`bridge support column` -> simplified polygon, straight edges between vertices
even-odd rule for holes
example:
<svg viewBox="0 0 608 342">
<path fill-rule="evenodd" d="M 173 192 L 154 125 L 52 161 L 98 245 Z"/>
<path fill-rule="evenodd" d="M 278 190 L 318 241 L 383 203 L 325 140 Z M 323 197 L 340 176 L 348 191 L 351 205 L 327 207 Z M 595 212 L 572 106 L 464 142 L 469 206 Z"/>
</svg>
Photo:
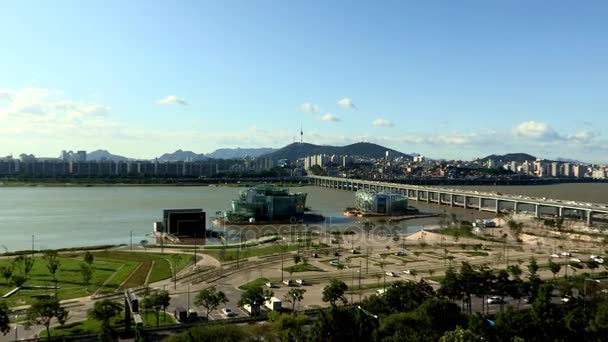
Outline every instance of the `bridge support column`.
<svg viewBox="0 0 608 342">
<path fill-rule="evenodd" d="M 500 202 L 497 198 L 495 201 L 495 212 L 498 214 L 500 211 Z"/>
<path fill-rule="evenodd" d="M 563 207 L 559 207 L 558 210 L 558 216 L 559 218 L 563 218 L 564 216 L 564 209 Z"/>
<path fill-rule="evenodd" d="M 518 212 L 519 202 L 515 201 L 514 204 L 514 214 L 517 214 Z"/>
<path fill-rule="evenodd" d="M 592 219 L 593 221 L 592 215 L 593 217 L 593 211 L 587 211 L 586 218 L 586 223 L 588 226 L 592 225 Z"/>
<path fill-rule="evenodd" d="M 454 205 L 454 195 L 452 194 L 449 195 L 450 207 L 453 207 Z"/>
<path fill-rule="evenodd" d="M 537 204 L 535 206 L 535 218 L 540 218 L 540 206 L 541 205 Z"/>
<path fill-rule="evenodd" d="M 467 196 L 463 196 L 463 208 L 466 209 L 468 208 L 468 198 Z"/>
<path fill-rule="evenodd" d="M 430 191 L 426 191 L 426 199 L 427 203 L 430 203 L 431 199 L 431 195 Z"/>
<path fill-rule="evenodd" d="M 482 211 L 483 204 L 483 200 L 482 197 L 479 197 L 478 200 L 479 205 L 478 210 L 481 211 Z"/>
</svg>

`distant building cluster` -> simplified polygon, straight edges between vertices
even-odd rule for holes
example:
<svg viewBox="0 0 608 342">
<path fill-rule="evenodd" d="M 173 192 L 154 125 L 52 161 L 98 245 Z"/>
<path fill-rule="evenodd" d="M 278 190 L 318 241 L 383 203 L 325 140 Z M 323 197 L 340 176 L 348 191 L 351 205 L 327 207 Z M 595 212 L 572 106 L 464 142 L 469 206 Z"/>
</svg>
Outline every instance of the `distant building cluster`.
<svg viewBox="0 0 608 342">
<path fill-rule="evenodd" d="M 63 150 L 61 153 L 60 159 L 65 162 L 85 162 L 87 159 L 87 152 L 83 150 L 80 150 L 76 152 Z"/>
<path fill-rule="evenodd" d="M 353 157 L 346 155 L 333 155 L 320 154 L 307 157 L 303 158 L 304 168 L 307 170 L 311 168 L 312 166 L 317 165 L 321 167 L 332 167 L 330 166 L 339 167 L 350 167 L 353 163 Z"/>
<path fill-rule="evenodd" d="M 486 167 L 490 169 L 495 169 L 502 168 L 511 172 L 530 176 L 543 177 L 566 178 L 589 178 L 604 179 L 607 175 L 605 166 L 583 165 L 585 164 L 567 162 L 551 161 L 543 159 L 539 159 L 532 161 L 525 161 L 521 164 L 514 161 L 506 163 L 490 159 L 486 162 Z"/>
<path fill-rule="evenodd" d="M 241 160 L 242 162 L 234 165 L 229 168 L 229 171 L 236 173 L 252 171 L 253 172 L 261 172 L 271 170 L 274 166 L 273 160 L 270 158 L 258 157 L 260 158 L 254 158 L 247 156 Z"/>
</svg>

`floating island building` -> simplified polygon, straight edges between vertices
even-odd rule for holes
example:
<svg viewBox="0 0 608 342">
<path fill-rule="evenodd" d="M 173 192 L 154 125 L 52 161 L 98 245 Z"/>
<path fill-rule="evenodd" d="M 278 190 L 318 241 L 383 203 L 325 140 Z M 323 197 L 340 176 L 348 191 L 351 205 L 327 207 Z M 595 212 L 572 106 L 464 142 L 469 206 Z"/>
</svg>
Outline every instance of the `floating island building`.
<svg viewBox="0 0 608 342">
<path fill-rule="evenodd" d="M 303 219 L 305 210 L 306 193 L 292 193 L 286 188 L 278 187 L 268 184 L 262 184 L 240 191 L 238 199 L 232 201 L 232 210 L 225 213 L 226 219 L 230 222 L 295 222 Z"/>
<path fill-rule="evenodd" d="M 356 209 L 360 212 L 366 214 L 395 215 L 401 215 L 407 213 L 412 210 L 408 208 L 408 199 L 404 196 L 397 194 L 380 193 L 369 190 L 360 190 L 356 192 L 355 197 Z"/>
</svg>

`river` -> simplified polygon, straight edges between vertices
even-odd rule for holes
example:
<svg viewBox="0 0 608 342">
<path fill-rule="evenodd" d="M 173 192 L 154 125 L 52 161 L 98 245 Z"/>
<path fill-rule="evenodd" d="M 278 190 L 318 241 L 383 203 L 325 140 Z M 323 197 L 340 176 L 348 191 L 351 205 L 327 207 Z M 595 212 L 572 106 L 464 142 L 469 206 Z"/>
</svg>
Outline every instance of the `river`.
<svg viewBox="0 0 608 342">
<path fill-rule="evenodd" d="M 134 244 L 144 239 L 149 240 L 153 222 L 161 220 L 162 210 L 168 208 L 202 208 L 206 211 L 209 222 L 217 211 L 229 209 L 231 200 L 237 197 L 240 187 L 170 187 L 166 186 L 124 187 L 100 187 L 0 187 L 0 248 L 11 251 L 31 248 L 32 235 L 36 249 L 129 243 L 132 231 Z M 477 189 L 564 199 L 608 203 L 608 184 L 565 184 L 533 186 L 466 187 Z M 291 189 L 308 193 L 307 205 L 315 212 L 322 214 L 334 225 L 339 228 L 351 225 L 350 221 L 341 215 L 345 207 L 354 205 L 354 193 L 312 186 Z M 491 213 L 413 202 L 410 204 L 425 212 L 452 212 L 464 219 L 486 218 L 491 217 Z M 404 221 L 400 224 L 403 230 L 414 231 L 425 225 L 437 224 L 437 218 L 427 218 Z"/>
</svg>

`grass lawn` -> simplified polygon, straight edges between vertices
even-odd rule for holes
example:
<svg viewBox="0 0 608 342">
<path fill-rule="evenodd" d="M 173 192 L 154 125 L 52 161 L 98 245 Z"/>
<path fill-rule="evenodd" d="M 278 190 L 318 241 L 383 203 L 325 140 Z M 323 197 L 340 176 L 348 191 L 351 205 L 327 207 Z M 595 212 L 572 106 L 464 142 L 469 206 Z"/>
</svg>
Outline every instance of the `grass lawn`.
<svg viewBox="0 0 608 342">
<path fill-rule="evenodd" d="M 106 251 L 102 252 L 94 252 L 93 273 L 90 285 L 85 285 L 80 270 L 80 265 L 84 262 L 82 253 L 62 254 L 58 258 L 61 264 L 56 275 L 58 288 L 57 295 L 60 300 L 82 297 L 96 293 L 104 293 L 113 292 L 122 288 L 142 285 L 145 281 L 148 271 L 152 266 L 152 270 L 149 281 L 152 282 L 171 277 L 171 269 L 169 265 L 172 255 L 167 254 L 137 253 Z M 35 257 L 33 267 L 29 275 L 29 280 L 24 284 L 36 286 L 54 286 L 53 279 L 47 268 L 47 262 L 41 257 Z M 30 304 L 34 297 L 53 294 L 53 289 L 23 289 L 10 297 L 4 300 L 10 307 Z M 176 259 L 178 269 L 185 267 L 190 261 L 190 256 L 179 254 Z M 0 283 L 0 295 L 4 295 L 15 287 L 1 278 Z M 0 266 L 10 264 L 13 259 L 0 259 Z M 21 267 L 16 266 L 14 274 L 22 274 Z"/>
<path fill-rule="evenodd" d="M 265 278 L 259 278 L 254 280 L 253 280 L 244 284 L 240 286 L 239 287 L 240 290 L 242 290 L 246 291 L 251 288 L 255 288 L 265 286 L 266 283 L 269 282 L 269 279 Z"/>
<path fill-rule="evenodd" d="M 318 272 L 323 272 L 323 270 L 322 269 L 317 267 L 310 264 L 297 264 L 299 265 L 295 265 L 288 267 L 284 268 L 285 271 L 294 273 L 301 272 L 313 271 Z"/>
<path fill-rule="evenodd" d="M 88 319 L 83 321 L 68 323 L 62 326 L 58 326 L 51 329 L 51 337 L 74 335 L 91 334 L 95 334 L 99 332 L 101 324 L 97 321 Z M 156 317 L 154 312 L 145 312 L 140 314 L 145 327 L 156 327 Z M 175 320 L 171 314 L 167 313 L 165 314 L 161 311 L 159 315 L 159 325 L 164 325 L 175 324 Z M 116 330 L 120 331 L 124 329 L 124 313 L 121 313 L 120 315 L 111 320 L 111 324 Z M 41 337 L 46 337 L 46 331 L 42 331 L 40 334 Z M 131 326 L 134 328 L 134 321 Z"/>
<path fill-rule="evenodd" d="M 126 288 L 138 286 L 144 284 L 148 273 L 150 272 L 149 284 L 160 280 L 172 277 L 171 263 L 175 262 L 178 271 L 188 265 L 191 261 L 191 256 L 186 254 L 171 254 L 149 253 L 133 253 L 118 251 L 104 251 L 94 253 L 95 256 L 130 261 L 135 262 L 142 265 L 136 271 L 131 274 L 125 283 L 121 288 Z"/>
<path fill-rule="evenodd" d="M 56 274 L 57 284 L 60 288 L 56 293 L 61 300 L 86 296 L 92 294 L 98 290 L 105 292 L 110 292 L 116 290 L 119 284 L 126 279 L 129 273 L 133 271 L 138 263 L 97 257 L 93 264 L 93 276 L 89 285 L 84 285 L 82 276 L 80 270 L 80 266 L 84 261 L 81 255 L 66 255 L 58 258 L 61 264 Z M 25 285 L 44 286 L 54 286 L 52 277 L 47 268 L 45 260 L 41 257 L 34 257 L 34 265 L 29 275 L 30 278 Z M 31 303 L 33 297 L 44 295 L 52 294 L 54 290 L 44 289 L 23 289 L 5 300 L 9 306 L 14 306 L 23 305 Z M 6 281 L 0 281 L 0 293 L 6 293 L 14 288 L 12 284 L 7 286 Z M 9 264 L 12 261 L 8 259 L 1 259 L 0 266 Z M 16 267 L 14 273 L 21 274 L 20 268 Z M 106 280 L 112 276 L 114 275 L 108 284 L 103 285 Z M 119 274 L 113 274 L 120 269 Z"/>
<path fill-rule="evenodd" d="M 245 248 L 239 251 L 239 248 L 230 248 L 215 250 L 203 250 L 202 253 L 207 254 L 221 261 L 236 261 L 237 257 L 241 259 L 257 256 L 264 256 L 272 254 L 277 254 L 286 251 L 294 251 L 298 249 L 297 245 L 282 246 L 278 245 L 273 245 L 271 246 L 262 247 L 256 248 L 255 247 L 249 248 Z"/>
</svg>

